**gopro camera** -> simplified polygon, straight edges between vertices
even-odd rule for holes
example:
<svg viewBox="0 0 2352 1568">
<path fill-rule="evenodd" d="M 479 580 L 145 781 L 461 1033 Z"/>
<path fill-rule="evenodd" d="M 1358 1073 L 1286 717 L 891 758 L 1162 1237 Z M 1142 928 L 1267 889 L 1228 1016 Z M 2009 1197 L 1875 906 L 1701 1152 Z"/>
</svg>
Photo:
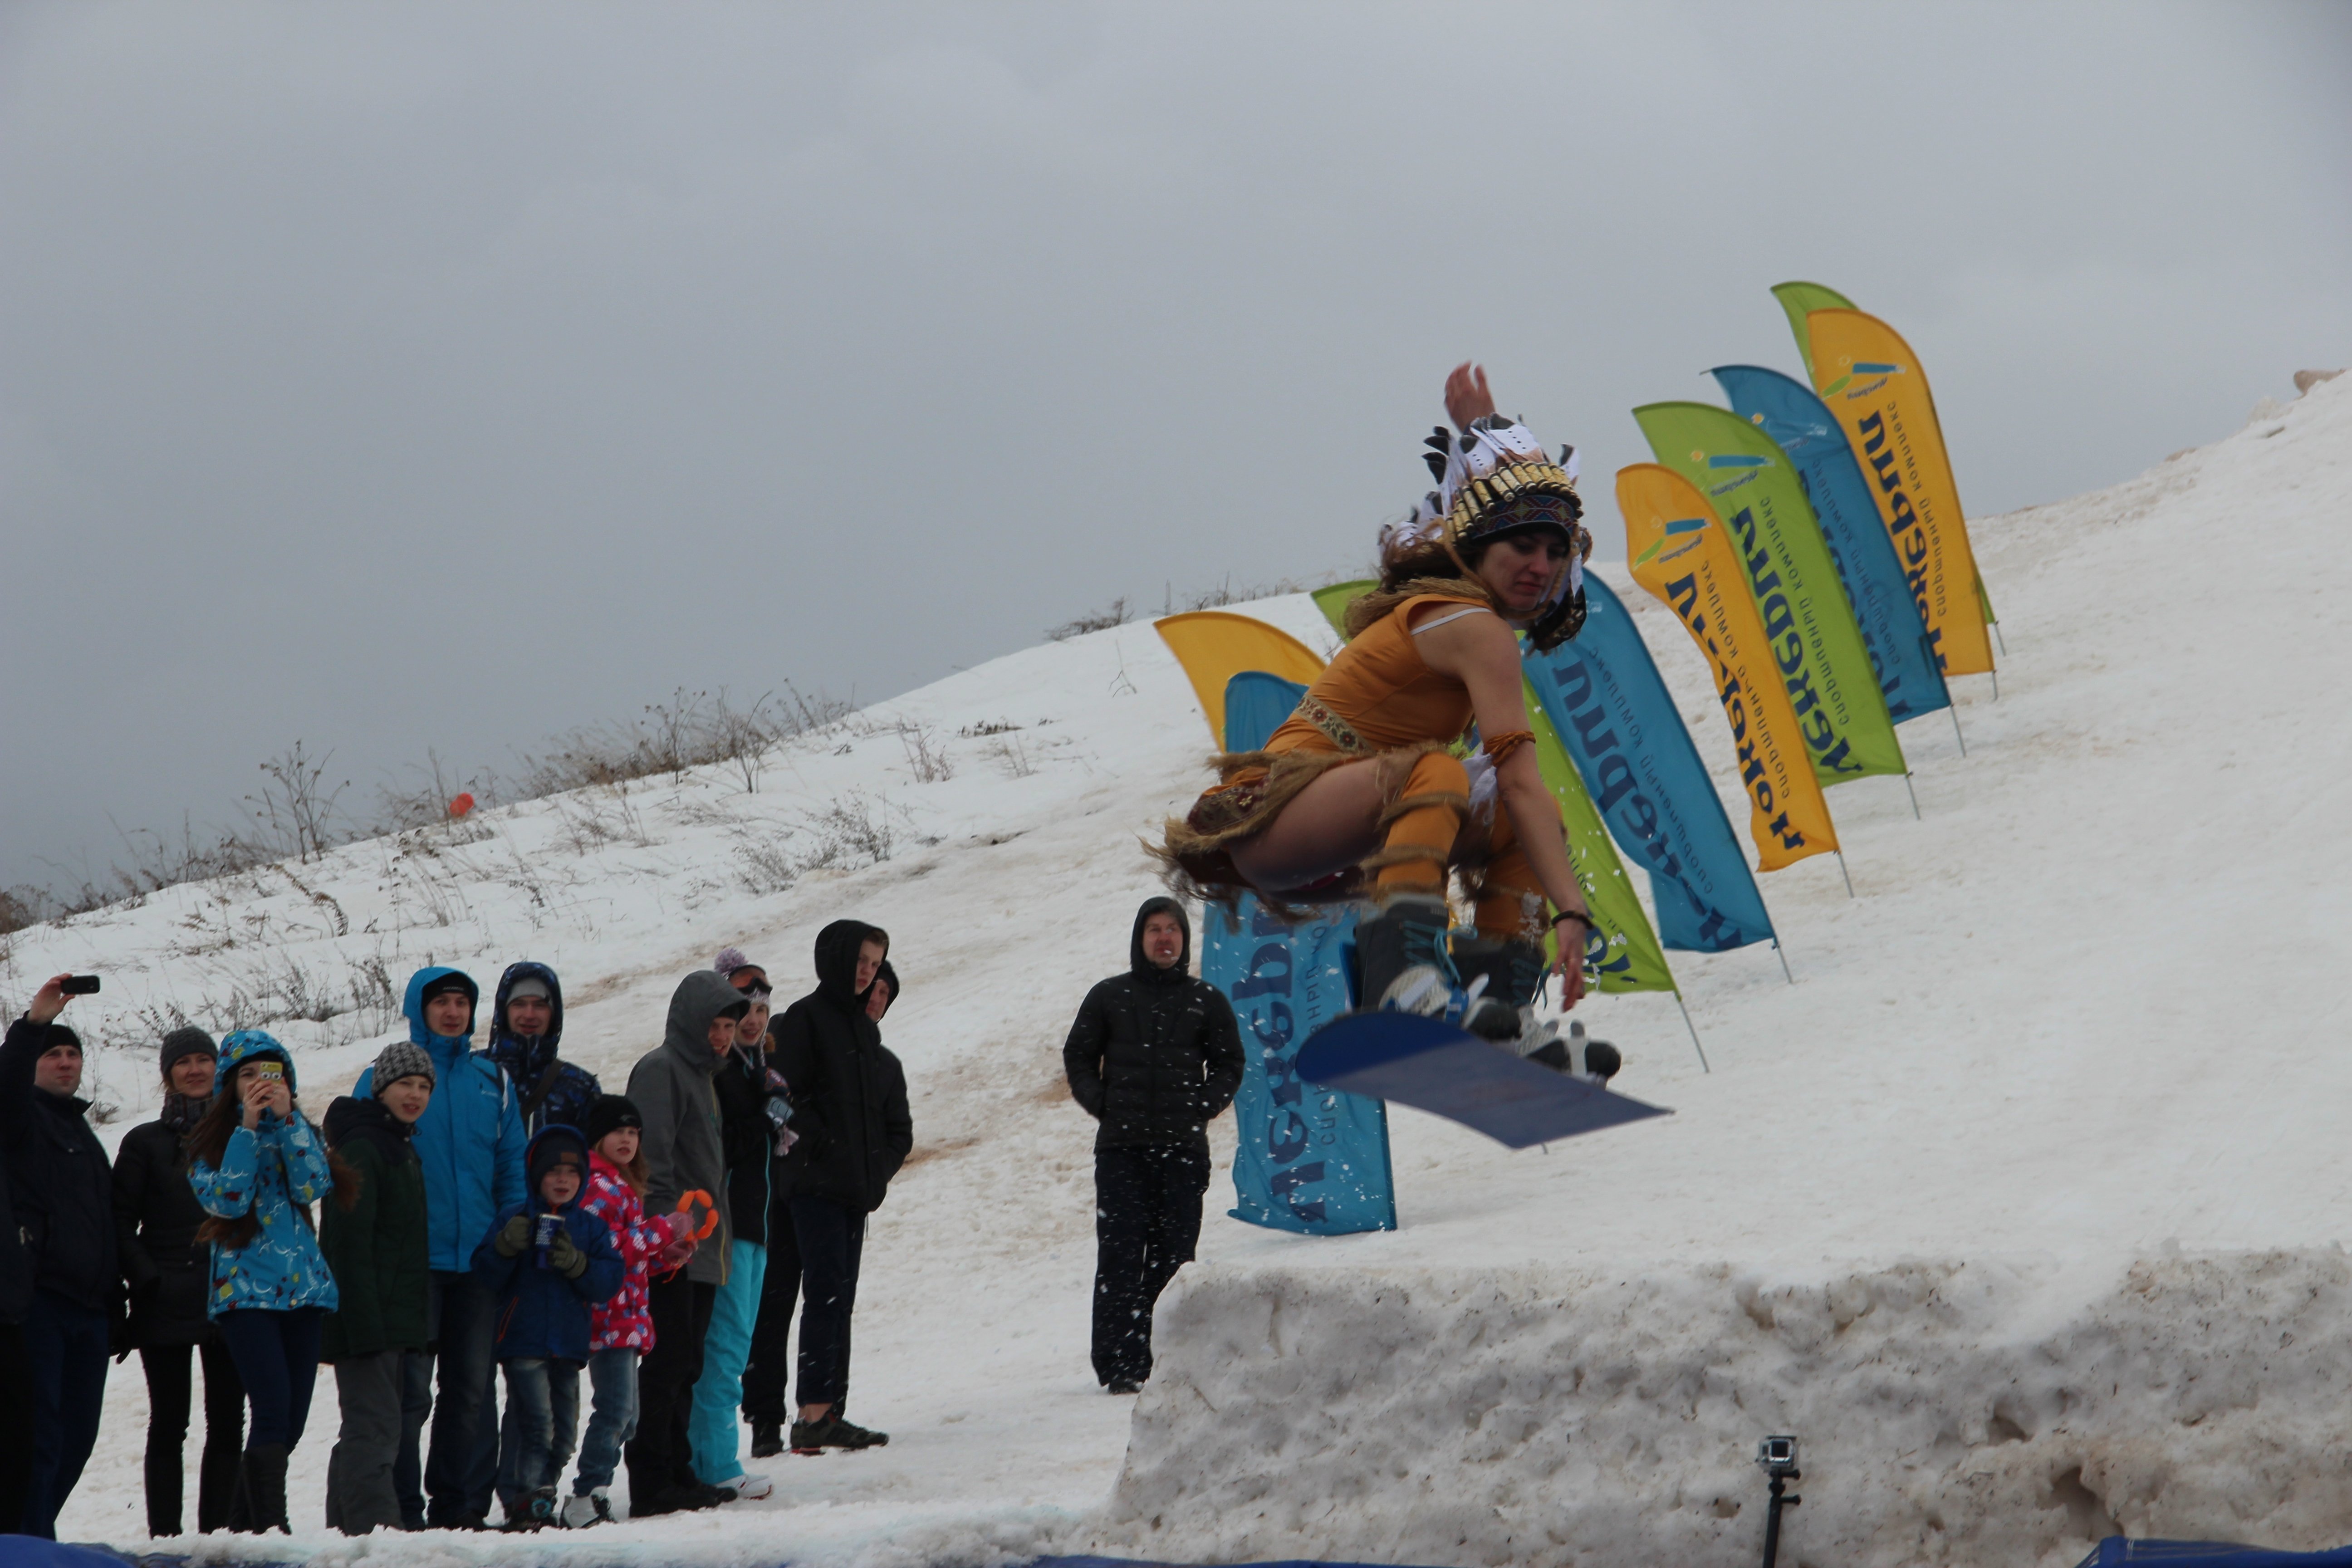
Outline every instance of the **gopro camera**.
<svg viewBox="0 0 2352 1568">
<path fill-rule="evenodd" d="M 1773 1477 L 1791 1477 L 1798 1472 L 1798 1438 L 1790 1435 L 1767 1436 L 1760 1441 L 1756 1458 L 1757 1464 Z"/>
</svg>

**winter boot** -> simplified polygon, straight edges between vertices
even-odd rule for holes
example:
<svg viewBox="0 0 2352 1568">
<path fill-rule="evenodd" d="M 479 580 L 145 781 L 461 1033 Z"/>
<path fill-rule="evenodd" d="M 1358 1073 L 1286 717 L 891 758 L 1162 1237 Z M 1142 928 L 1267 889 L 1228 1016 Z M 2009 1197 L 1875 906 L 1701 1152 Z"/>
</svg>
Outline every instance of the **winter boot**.
<svg viewBox="0 0 2352 1568">
<path fill-rule="evenodd" d="M 1481 937 L 1455 944 L 1454 965 L 1466 991 L 1479 992 L 1465 1012 L 1463 1026 L 1470 1032 L 1508 1047 L 1523 1056 L 1530 1055 L 1554 1037 L 1554 1026 L 1536 1018 L 1532 1004 L 1542 984 L 1547 968 L 1541 945 L 1523 939 L 1499 942 Z"/>
<path fill-rule="evenodd" d="M 772 1422 L 753 1423 L 751 1429 L 751 1456 L 755 1458 L 772 1458 L 781 1454 L 784 1447 L 781 1424 Z"/>
<path fill-rule="evenodd" d="M 251 1533 L 290 1532 L 286 1498 L 288 1450 L 284 1445 L 266 1444 L 248 1447 L 244 1459 L 243 1482 L 250 1517 Z"/>
<path fill-rule="evenodd" d="M 144 1486 L 150 1537 L 175 1537 L 182 1531 L 184 1479 L 182 1451 L 178 1446 L 165 1447 L 151 1440 L 144 1455 Z"/>
<path fill-rule="evenodd" d="M 1556 1037 L 1528 1055 L 1530 1058 L 1559 1071 L 1603 1087 L 1622 1068 L 1622 1056 L 1610 1042 L 1588 1039 L 1581 1021 L 1570 1022 L 1566 1037 Z"/>
<path fill-rule="evenodd" d="M 1358 1005 L 1360 1012 L 1389 1008 L 1431 1016 L 1444 1015 L 1454 998 L 1453 969 L 1447 953 L 1448 910 L 1442 897 L 1409 895 L 1392 898 L 1377 916 L 1359 921 L 1355 936 L 1360 979 Z"/>
<path fill-rule="evenodd" d="M 557 1521 L 563 1528 L 579 1529 L 614 1521 L 607 1488 L 599 1488 L 587 1494 L 574 1495 L 564 1500 Z"/>
</svg>

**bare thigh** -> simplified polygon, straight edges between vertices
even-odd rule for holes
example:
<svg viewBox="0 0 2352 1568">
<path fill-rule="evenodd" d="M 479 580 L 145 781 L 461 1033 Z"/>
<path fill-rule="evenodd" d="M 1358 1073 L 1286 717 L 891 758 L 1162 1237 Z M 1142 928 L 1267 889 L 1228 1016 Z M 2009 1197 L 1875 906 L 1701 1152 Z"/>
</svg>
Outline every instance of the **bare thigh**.
<svg viewBox="0 0 2352 1568">
<path fill-rule="evenodd" d="M 1235 868 L 1255 888 L 1270 894 L 1296 889 L 1356 864 L 1379 846 L 1379 817 L 1382 805 L 1376 769 L 1370 759 L 1329 768 L 1297 795 L 1265 829 L 1229 847 Z"/>
</svg>

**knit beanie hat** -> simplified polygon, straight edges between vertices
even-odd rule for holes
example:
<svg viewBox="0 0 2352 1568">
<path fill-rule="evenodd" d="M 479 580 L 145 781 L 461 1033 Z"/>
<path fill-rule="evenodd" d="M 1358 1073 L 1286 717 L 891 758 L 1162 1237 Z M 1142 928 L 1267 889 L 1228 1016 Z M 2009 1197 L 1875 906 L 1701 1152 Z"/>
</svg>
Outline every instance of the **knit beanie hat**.
<svg viewBox="0 0 2352 1568">
<path fill-rule="evenodd" d="M 436 1075 L 431 1057 L 423 1047 L 407 1041 L 399 1041 L 385 1046 L 373 1064 L 372 1089 L 379 1097 L 383 1087 L 403 1077 L 422 1077 L 430 1084 L 435 1083 Z"/>
<path fill-rule="evenodd" d="M 171 1031 L 163 1037 L 160 1052 L 160 1066 L 162 1076 L 168 1080 L 176 1063 L 188 1056 L 199 1054 L 216 1058 L 219 1053 L 216 1042 L 207 1032 L 194 1026 L 184 1026 Z"/>
<path fill-rule="evenodd" d="M 478 990 L 472 979 L 461 973 L 453 971 L 437 977 L 424 987 L 419 998 L 420 1003 L 425 1003 L 441 994 L 454 993 L 465 995 L 471 1001 L 478 1002 Z"/>
<path fill-rule="evenodd" d="M 543 1000 L 551 1000 L 551 994 L 545 982 L 534 976 L 526 976 L 514 983 L 508 992 L 509 1002 L 520 998 L 535 997 Z"/>
<path fill-rule="evenodd" d="M 532 1140 L 527 1154 L 527 1175 L 534 1195 L 541 1179 L 549 1171 L 561 1165 L 569 1164 L 585 1177 L 587 1171 L 587 1145 L 577 1130 L 560 1124 L 551 1124 Z"/>
<path fill-rule="evenodd" d="M 584 1118 L 583 1136 L 592 1149 L 613 1131 L 624 1128 L 642 1129 L 644 1125 L 640 1112 L 631 1100 L 622 1095 L 602 1095 L 592 1103 Z"/>
</svg>

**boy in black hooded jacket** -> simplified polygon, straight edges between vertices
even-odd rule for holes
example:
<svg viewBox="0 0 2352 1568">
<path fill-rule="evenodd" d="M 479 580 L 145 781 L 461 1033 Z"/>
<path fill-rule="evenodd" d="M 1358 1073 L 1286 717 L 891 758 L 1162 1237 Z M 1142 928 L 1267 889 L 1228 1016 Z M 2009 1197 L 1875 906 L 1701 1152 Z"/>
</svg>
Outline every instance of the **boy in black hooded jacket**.
<svg viewBox="0 0 2352 1568">
<path fill-rule="evenodd" d="M 1216 988 L 1189 974 L 1190 934 L 1183 907 L 1172 899 L 1158 896 L 1140 906 L 1131 934 L 1129 971 L 1097 984 L 1082 1004 L 1064 1047 L 1065 1066 L 1073 1096 L 1100 1123 L 1096 1141 L 1097 1264 L 1091 1359 L 1099 1382 L 1114 1394 L 1135 1394 L 1150 1374 L 1151 1315 L 1158 1297 L 1181 1265 L 1193 1257 L 1209 1176 L 1206 1123 L 1227 1108 L 1243 1078 L 1244 1063 L 1232 1005 Z"/>
<path fill-rule="evenodd" d="M 913 1142 L 903 1066 L 881 1043 L 877 1023 L 869 1016 L 868 994 L 888 951 L 887 933 L 858 921 L 839 921 L 822 929 L 814 944 L 817 989 L 785 1009 L 773 1025 L 773 1066 L 786 1079 L 794 1110 L 790 1125 L 799 1140 L 780 1167 L 791 1187 L 790 1207 L 804 1291 L 798 1372 L 799 1418 L 793 1423 L 791 1445 L 797 1453 L 882 1446 L 888 1436 L 849 1423 L 838 1408 L 846 1388 L 850 1326 L 867 1215 L 877 1210 Z"/>
</svg>

